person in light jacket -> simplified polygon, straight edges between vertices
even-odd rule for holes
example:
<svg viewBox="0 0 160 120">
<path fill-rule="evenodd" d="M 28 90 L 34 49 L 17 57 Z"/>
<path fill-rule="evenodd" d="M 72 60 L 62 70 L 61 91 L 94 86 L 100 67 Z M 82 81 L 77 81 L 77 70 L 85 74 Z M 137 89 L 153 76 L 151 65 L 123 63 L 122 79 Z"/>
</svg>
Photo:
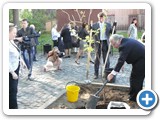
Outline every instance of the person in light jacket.
<svg viewBox="0 0 160 120">
<path fill-rule="evenodd" d="M 137 40 L 137 19 L 135 18 L 133 18 L 132 22 L 129 27 L 128 32 L 129 39 L 130 38 Z"/>
<path fill-rule="evenodd" d="M 18 109 L 17 100 L 17 91 L 18 83 L 19 75 L 20 63 L 23 67 L 27 67 L 26 66 L 24 62 L 21 58 L 20 55 L 21 55 L 20 51 L 21 51 L 18 47 L 14 42 L 16 36 L 17 30 L 17 28 L 13 25 L 15 24 L 10 24 L 9 27 L 9 109 Z M 22 37 L 19 38 L 16 38 L 16 40 L 20 41 L 18 42 L 22 42 Z"/>
</svg>

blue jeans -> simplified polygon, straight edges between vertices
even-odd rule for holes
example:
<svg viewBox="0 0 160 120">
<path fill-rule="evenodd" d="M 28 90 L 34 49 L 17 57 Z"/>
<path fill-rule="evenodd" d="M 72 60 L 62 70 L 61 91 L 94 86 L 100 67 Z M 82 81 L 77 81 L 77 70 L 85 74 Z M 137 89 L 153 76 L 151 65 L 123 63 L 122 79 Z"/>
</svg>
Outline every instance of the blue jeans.
<svg viewBox="0 0 160 120">
<path fill-rule="evenodd" d="M 37 49 L 36 46 L 33 46 L 32 49 L 33 56 L 33 60 L 36 60 Z"/>
<path fill-rule="evenodd" d="M 31 48 L 27 48 L 29 49 L 24 49 L 22 54 L 24 59 L 24 61 L 29 71 L 28 77 L 30 77 L 32 74 L 33 58 L 33 49 Z"/>
</svg>

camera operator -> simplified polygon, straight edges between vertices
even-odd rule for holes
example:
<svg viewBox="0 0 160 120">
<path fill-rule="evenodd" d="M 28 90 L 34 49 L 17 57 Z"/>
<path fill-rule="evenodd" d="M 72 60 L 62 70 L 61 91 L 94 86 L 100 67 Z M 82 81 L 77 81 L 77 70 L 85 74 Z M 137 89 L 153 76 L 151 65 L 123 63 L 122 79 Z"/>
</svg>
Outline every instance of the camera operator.
<svg viewBox="0 0 160 120">
<path fill-rule="evenodd" d="M 32 73 L 33 57 L 33 52 L 32 48 L 33 46 L 31 40 L 31 38 L 34 38 L 35 34 L 34 30 L 27 25 L 29 24 L 27 19 L 23 19 L 22 22 L 22 27 L 17 33 L 17 37 L 23 37 L 23 41 L 21 43 L 21 48 L 23 57 L 29 71 L 28 76 L 28 80 L 33 80 L 31 77 Z"/>
</svg>

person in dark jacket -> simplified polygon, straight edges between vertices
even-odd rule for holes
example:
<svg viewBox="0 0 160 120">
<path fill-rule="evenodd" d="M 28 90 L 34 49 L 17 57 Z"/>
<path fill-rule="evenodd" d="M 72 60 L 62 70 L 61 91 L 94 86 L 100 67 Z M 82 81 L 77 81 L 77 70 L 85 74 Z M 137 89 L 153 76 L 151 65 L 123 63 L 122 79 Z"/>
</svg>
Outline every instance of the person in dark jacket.
<svg viewBox="0 0 160 120">
<path fill-rule="evenodd" d="M 106 15 L 102 12 L 98 14 L 98 19 L 100 20 L 92 25 L 91 26 L 94 31 L 98 31 L 98 34 L 94 35 L 95 43 L 95 49 L 96 57 L 94 67 L 94 79 L 97 79 L 98 77 L 99 72 L 99 68 L 101 53 L 102 51 L 103 60 L 103 64 L 105 61 L 108 49 L 108 43 L 110 35 L 112 32 L 112 28 L 110 23 L 106 22 L 105 21 Z M 110 62 L 109 64 L 109 60 L 108 58 L 107 63 L 105 67 L 105 71 L 109 68 Z M 106 72 L 104 72 L 104 76 L 102 76 L 106 78 Z"/>
<path fill-rule="evenodd" d="M 71 51 L 72 45 L 71 30 L 70 32 L 71 28 L 70 24 L 68 24 L 65 26 L 64 27 L 61 33 L 61 37 L 63 37 L 64 47 L 65 51 L 65 55 L 64 58 L 70 58 Z"/>
<path fill-rule="evenodd" d="M 75 62 L 78 64 L 80 64 L 79 61 L 80 58 L 83 54 L 84 44 L 85 46 L 86 42 L 84 40 L 87 38 L 85 37 L 89 35 L 88 24 L 85 22 L 83 22 L 82 27 L 79 33 L 78 32 L 79 42 L 79 51 L 77 53 Z"/>
<path fill-rule="evenodd" d="M 22 27 L 17 33 L 17 37 L 23 37 L 23 40 L 21 44 L 21 49 L 23 53 L 23 56 L 25 63 L 26 64 L 29 71 L 28 75 L 28 79 L 26 80 L 33 80 L 32 76 L 31 78 L 32 73 L 33 59 L 33 53 L 32 49 L 33 45 L 32 46 L 31 38 L 34 38 L 35 37 L 35 33 L 33 29 L 27 25 L 29 24 L 29 23 L 27 19 L 23 19 L 22 22 Z"/>
<path fill-rule="evenodd" d="M 33 39 L 32 37 L 34 44 L 32 48 L 33 54 L 33 61 L 37 61 L 38 60 L 36 56 L 37 52 L 37 45 L 39 45 L 38 37 L 40 37 L 41 33 L 41 31 L 37 32 L 35 29 L 35 25 L 31 24 L 30 26 L 34 31 L 34 33 L 35 35 Z"/>
<path fill-rule="evenodd" d="M 126 62 L 129 64 L 132 64 L 132 69 L 130 79 L 130 89 L 129 96 L 130 94 L 129 100 L 132 101 L 136 101 L 136 98 L 139 91 L 142 90 L 144 78 L 145 78 L 145 46 L 143 44 L 136 40 L 129 38 L 123 38 L 123 36 L 121 35 L 115 34 L 110 37 L 110 41 L 112 45 L 114 48 L 118 48 L 119 50 L 120 55 L 117 63 L 113 71 L 107 77 L 109 81 L 119 72 L 125 61 Z"/>
</svg>

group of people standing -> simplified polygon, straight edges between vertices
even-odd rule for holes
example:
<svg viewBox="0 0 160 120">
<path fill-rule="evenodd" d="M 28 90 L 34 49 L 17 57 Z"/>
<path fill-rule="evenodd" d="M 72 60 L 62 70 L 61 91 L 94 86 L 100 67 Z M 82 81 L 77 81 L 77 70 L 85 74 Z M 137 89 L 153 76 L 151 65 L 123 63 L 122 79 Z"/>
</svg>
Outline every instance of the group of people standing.
<svg viewBox="0 0 160 120">
<path fill-rule="evenodd" d="M 57 30 L 57 24 L 54 25 L 51 31 L 53 43 L 53 47 L 58 47 L 60 51 L 65 51 L 65 55 L 64 58 L 70 58 L 71 52 L 71 47 L 79 47 L 79 50 L 76 56 L 75 63 L 80 64 L 79 59 L 83 54 L 84 46 L 86 43 L 85 39 L 90 33 L 90 29 L 98 31 L 98 34 L 93 33 L 94 43 L 95 57 L 95 61 L 91 61 L 94 63 L 94 79 L 98 79 L 99 73 L 100 60 L 102 57 L 103 65 L 107 61 L 105 65 L 104 76 L 109 81 L 119 72 L 124 63 L 132 64 L 132 70 L 130 80 L 130 96 L 129 100 L 136 101 L 136 97 L 138 93 L 142 88 L 143 82 L 145 75 L 145 49 L 144 45 L 140 43 L 136 40 L 137 38 L 137 20 L 133 19 L 132 23 L 129 28 L 128 32 L 129 38 L 125 38 L 121 35 L 116 34 L 112 34 L 113 32 L 113 26 L 109 23 L 105 21 L 107 16 L 102 12 L 97 15 L 99 20 L 91 25 L 85 22 L 84 22 L 80 28 L 76 27 L 74 23 L 70 23 L 64 26 L 60 34 Z M 27 67 L 29 71 L 28 75 L 28 79 L 31 79 L 32 72 L 32 68 L 33 60 L 36 60 L 36 56 L 32 55 L 36 53 L 36 45 L 39 43 L 37 38 L 41 35 L 37 31 L 36 33 L 34 25 L 28 26 L 28 22 L 27 19 L 22 19 L 22 27 L 17 33 L 17 28 L 13 25 L 9 25 L 9 61 L 10 59 L 9 66 L 9 109 L 18 109 L 17 102 L 17 89 L 19 72 L 20 64 L 24 66 L 22 67 Z M 113 71 L 106 77 L 106 71 L 110 66 L 110 57 L 106 61 L 106 57 L 110 42 L 113 47 L 118 48 L 120 53 L 118 61 Z M 13 42 L 17 39 L 21 44 L 21 49 Z M 33 43 L 27 41 L 31 41 L 33 37 L 36 42 L 34 46 L 30 45 Z M 20 57 L 22 50 L 23 59 Z M 63 44 L 62 42 L 63 39 Z"/>
</svg>

